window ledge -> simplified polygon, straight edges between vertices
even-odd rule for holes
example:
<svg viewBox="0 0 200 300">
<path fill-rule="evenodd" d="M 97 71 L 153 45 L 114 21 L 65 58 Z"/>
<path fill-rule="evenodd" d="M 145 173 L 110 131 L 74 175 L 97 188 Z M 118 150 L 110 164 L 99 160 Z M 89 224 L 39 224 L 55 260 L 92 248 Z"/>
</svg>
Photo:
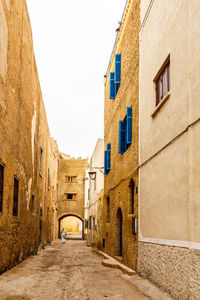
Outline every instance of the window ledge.
<svg viewBox="0 0 200 300">
<path fill-rule="evenodd" d="M 157 113 L 163 105 L 169 98 L 171 93 L 170 94 L 170 90 L 161 101 L 156 107 L 152 114 L 151 115 L 152 119 L 153 118 L 155 117 Z"/>
<path fill-rule="evenodd" d="M 77 199 L 66 199 L 66 201 L 77 201 Z"/>
</svg>

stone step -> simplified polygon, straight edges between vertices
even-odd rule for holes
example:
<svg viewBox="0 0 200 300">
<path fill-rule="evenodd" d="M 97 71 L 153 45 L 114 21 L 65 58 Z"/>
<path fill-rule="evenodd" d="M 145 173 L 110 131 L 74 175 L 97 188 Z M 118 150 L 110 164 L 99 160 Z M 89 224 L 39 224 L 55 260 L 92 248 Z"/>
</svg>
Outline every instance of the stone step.
<svg viewBox="0 0 200 300">
<path fill-rule="evenodd" d="M 102 262 L 103 265 L 107 267 L 115 268 L 119 268 L 122 272 L 131 276 L 136 274 L 136 271 L 130 268 L 119 262 L 115 259 L 111 257 L 107 254 L 101 251 L 97 250 L 96 252 L 101 255 L 104 256 L 105 259 Z"/>
</svg>

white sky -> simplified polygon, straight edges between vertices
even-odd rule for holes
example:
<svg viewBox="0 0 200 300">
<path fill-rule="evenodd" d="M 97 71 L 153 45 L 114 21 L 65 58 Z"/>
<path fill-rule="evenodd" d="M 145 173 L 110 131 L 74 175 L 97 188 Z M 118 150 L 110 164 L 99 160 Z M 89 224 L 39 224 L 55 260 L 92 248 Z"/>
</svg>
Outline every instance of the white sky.
<svg viewBox="0 0 200 300">
<path fill-rule="evenodd" d="M 103 77 L 106 72 L 112 50 L 116 36 L 116 30 L 118 23 L 121 19 L 126 0 L 27 0 L 33 35 L 34 48 L 41 87 L 47 115 L 51 136 L 58 141 L 59 151 L 69 154 L 73 157 L 86 157 L 91 156 L 98 138 L 103 138 L 103 131 L 104 121 L 103 117 L 104 103 L 104 82 Z"/>
</svg>

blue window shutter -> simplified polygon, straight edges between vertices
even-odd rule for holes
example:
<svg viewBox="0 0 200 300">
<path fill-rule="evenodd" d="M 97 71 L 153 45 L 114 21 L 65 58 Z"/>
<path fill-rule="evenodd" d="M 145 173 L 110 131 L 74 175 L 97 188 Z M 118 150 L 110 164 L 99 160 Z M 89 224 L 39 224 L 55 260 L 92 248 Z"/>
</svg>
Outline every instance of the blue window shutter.
<svg viewBox="0 0 200 300">
<path fill-rule="evenodd" d="M 109 98 L 111 99 L 115 99 L 116 93 L 115 87 L 114 76 L 115 73 L 114 72 L 110 72 L 110 83 Z"/>
<path fill-rule="evenodd" d="M 121 82 L 121 54 L 116 54 L 115 57 L 115 81 L 114 79 L 115 83 L 116 84 Z"/>
<path fill-rule="evenodd" d="M 132 107 L 127 107 L 127 119 L 126 134 L 126 142 L 127 144 L 131 144 L 132 142 Z"/>
<path fill-rule="evenodd" d="M 107 175 L 108 174 L 107 171 L 107 151 L 104 151 L 104 174 Z"/>
<path fill-rule="evenodd" d="M 111 143 L 108 143 L 107 146 L 107 150 L 111 150 Z"/>
<path fill-rule="evenodd" d="M 108 143 L 107 146 L 107 171 L 109 172 L 110 171 L 110 167 L 111 155 L 111 143 Z"/>
<path fill-rule="evenodd" d="M 126 150 L 126 137 L 125 139 L 126 135 L 126 122 L 124 121 L 119 121 L 119 153 L 123 154 Z"/>
<path fill-rule="evenodd" d="M 116 97 L 118 90 L 120 86 L 119 82 L 118 84 L 117 82 L 115 85 L 115 97 Z"/>
</svg>

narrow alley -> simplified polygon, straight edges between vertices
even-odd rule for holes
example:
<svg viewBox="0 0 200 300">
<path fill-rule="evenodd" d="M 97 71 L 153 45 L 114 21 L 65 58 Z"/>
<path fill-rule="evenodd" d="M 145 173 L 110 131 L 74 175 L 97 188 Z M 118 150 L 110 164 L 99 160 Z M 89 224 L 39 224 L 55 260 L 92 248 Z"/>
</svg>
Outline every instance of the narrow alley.
<svg viewBox="0 0 200 300">
<path fill-rule="evenodd" d="M 162 294 L 156 294 L 155 290 L 152 290 L 153 298 L 149 298 L 142 293 L 125 278 L 132 277 L 122 273 L 119 269 L 112 269 L 102 266 L 103 257 L 97 254 L 93 248 L 87 247 L 85 241 L 79 241 L 69 240 L 63 245 L 59 239 L 51 245 L 40 251 L 37 256 L 32 256 L 14 268 L 2 274 L 0 284 L 0 299 L 5 300 L 34 300 L 38 299 L 59 300 L 82 299 L 80 300 L 93 299 L 129 299 L 139 300 L 158 299 L 171 299 L 164 296 L 163 292 L 157 291 Z M 133 276 L 137 281 L 137 275 Z M 147 287 L 147 281 L 143 285 Z M 145 280 L 140 278 L 140 280 Z"/>
</svg>

